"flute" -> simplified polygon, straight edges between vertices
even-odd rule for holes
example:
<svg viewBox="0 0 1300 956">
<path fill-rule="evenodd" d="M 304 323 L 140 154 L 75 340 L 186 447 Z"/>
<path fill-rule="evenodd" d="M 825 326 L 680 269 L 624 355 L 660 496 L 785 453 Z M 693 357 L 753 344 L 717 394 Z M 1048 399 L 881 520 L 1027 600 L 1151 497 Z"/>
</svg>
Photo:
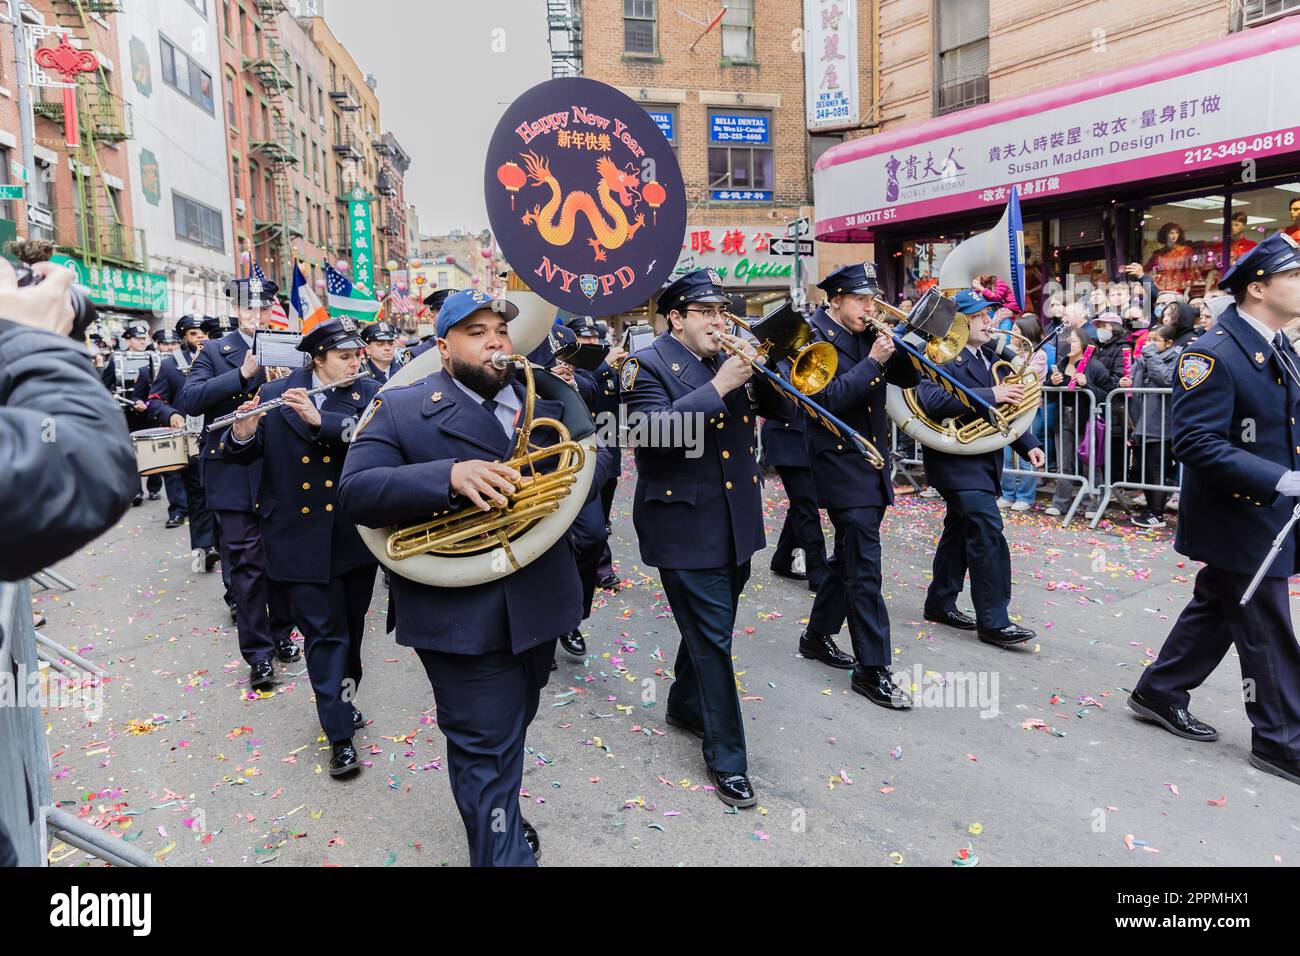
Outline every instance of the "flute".
<svg viewBox="0 0 1300 956">
<path fill-rule="evenodd" d="M 209 432 L 227 427 L 237 422 L 260 415 L 268 411 L 286 404 L 286 399 L 282 396 L 244 411 L 236 411 L 212 421 L 206 428 Z M 325 385 L 307 390 L 306 395 L 310 397 L 328 390 L 348 385 L 359 379 L 370 376 L 370 371 L 363 371 L 356 374 Z"/>
</svg>

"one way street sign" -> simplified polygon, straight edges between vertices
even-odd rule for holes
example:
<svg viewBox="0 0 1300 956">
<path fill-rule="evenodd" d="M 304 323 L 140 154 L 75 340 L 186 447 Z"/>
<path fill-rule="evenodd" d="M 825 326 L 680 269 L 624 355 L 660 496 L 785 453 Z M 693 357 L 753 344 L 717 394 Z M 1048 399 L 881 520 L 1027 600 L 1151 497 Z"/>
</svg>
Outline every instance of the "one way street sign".
<svg viewBox="0 0 1300 956">
<path fill-rule="evenodd" d="M 814 244 L 813 240 L 803 239 L 779 238 L 770 241 L 769 250 L 772 255 L 809 257 L 813 256 Z"/>
</svg>

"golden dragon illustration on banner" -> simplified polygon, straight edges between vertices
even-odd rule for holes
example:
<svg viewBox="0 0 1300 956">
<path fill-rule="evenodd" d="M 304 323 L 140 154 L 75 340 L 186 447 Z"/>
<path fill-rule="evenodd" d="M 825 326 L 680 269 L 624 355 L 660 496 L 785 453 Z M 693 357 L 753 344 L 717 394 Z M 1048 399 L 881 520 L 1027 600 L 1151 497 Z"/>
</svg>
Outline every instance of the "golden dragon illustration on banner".
<svg viewBox="0 0 1300 956">
<path fill-rule="evenodd" d="M 595 236 L 586 240 L 593 250 L 595 262 L 606 261 L 605 250 L 614 250 L 631 241 L 639 229 L 645 225 L 643 213 L 638 213 L 630 224 L 623 207 L 631 207 L 641 196 L 636 173 L 620 170 L 607 155 L 596 159 L 597 184 L 596 191 L 599 202 L 588 192 L 576 189 L 565 196 L 558 181 L 551 172 L 548 160 L 531 151 L 520 154 L 526 165 L 532 186 L 549 186 L 552 196 L 545 205 L 536 205 L 521 218 L 525 225 L 535 225 L 540 236 L 551 245 L 566 246 L 572 240 L 579 214 L 584 214 Z M 612 222 L 606 220 L 605 212 Z"/>
</svg>

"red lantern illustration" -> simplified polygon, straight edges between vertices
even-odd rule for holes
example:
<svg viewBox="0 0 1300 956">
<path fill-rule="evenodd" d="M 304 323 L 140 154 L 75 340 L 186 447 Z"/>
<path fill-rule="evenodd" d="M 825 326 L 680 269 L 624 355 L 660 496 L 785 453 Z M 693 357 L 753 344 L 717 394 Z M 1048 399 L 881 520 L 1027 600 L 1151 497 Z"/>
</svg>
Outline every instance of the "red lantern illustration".
<svg viewBox="0 0 1300 956">
<path fill-rule="evenodd" d="M 497 177 L 499 181 L 511 194 L 511 207 L 514 211 L 514 196 L 526 182 L 526 175 L 520 166 L 511 160 L 500 166 L 497 171 Z"/>
<path fill-rule="evenodd" d="M 652 208 L 652 219 L 657 226 L 657 212 L 657 208 L 663 203 L 666 198 L 666 191 L 663 186 L 656 181 L 653 180 L 646 184 L 642 191 L 642 196 Z"/>
</svg>

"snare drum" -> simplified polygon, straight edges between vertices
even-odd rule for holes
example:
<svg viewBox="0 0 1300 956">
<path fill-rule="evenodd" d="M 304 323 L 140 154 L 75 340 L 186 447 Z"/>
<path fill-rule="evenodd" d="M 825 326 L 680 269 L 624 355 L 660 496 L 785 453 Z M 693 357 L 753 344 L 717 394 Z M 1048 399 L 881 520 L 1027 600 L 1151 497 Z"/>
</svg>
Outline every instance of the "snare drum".
<svg viewBox="0 0 1300 956">
<path fill-rule="evenodd" d="M 133 444 L 137 459 L 138 471 L 140 475 L 150 475 L 179 470 L 187 466 L 189 457 L 187 435 L 184 429 L 157 428 L 138 431 L 131 434 Z"/>
</svg>

